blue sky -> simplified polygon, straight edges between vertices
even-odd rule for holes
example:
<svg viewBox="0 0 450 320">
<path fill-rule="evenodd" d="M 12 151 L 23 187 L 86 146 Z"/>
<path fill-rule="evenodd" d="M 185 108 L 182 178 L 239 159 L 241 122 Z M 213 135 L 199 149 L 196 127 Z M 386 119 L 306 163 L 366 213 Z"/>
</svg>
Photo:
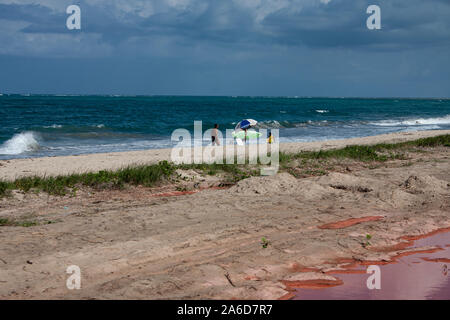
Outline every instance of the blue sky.
<svg viewBox="0 0 450 320">
<path fill-rule="evenodd" d="M 322 96 L 359 96 L 450 97 L 450 1 L 446 0 L 169 0 L 0 0 L 0 92 L 30 93 L 206 95 Z M 66 7 L 72 4 L 80 5 L 82 13 L 82 30 L 69 32 L 66 27 Z M 382 30 L 366 29 L 366 8 L 372 4 L 380 5 L 382 17 Z"/>
</svg>

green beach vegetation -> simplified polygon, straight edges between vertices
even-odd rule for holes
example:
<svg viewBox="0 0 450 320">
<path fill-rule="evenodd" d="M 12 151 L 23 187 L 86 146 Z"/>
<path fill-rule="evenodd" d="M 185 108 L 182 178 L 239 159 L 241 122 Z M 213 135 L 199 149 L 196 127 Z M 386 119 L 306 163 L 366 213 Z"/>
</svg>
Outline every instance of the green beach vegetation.
<svg viewBox="0 0 450 320">
<path fill-rule="evenodd" d="M 48 221 L 40 223 L 36 221 L 32 220 L 28 220 L 20 221 L 13 220 L 6 218 L 0 218 L 0 226 L 7 226 L 26 227 L 24 228 L 36 226 L 44 223 L 45 224 L 49 224 L 53 223 L 52 221 Z"/>
<path fill-rule="evenodd" d="M 246 178 L 260 174 L 259 165 L 239 164 L 181 164 L 177 165 L 166 161 L 162 161 L 156 164 L 133 166 L 113 171 L 105 170 L 93 173 L 87 173 L 50 177 L 25 177 L 10 181 L 0 181 L 0 196 L 6 196 L 13 190 L 19 190 L 23 192 L 45 192 L 52 195 L 76 194 L 77 190 L 82 187 L 88 187 L 96 189 L 119 189 L 129 185 L 151 187 L 169 180 L 175 175 L 176 170 L 195 170 L 208 175 L 221 175 L 230 184 Z M 332 169 L 334 164 L 348 160 L 366 163 L 375 168 L 377 163 L 381 163 L 391 160 L 406 160 L 405 152 L 424 152 L 427 148 L 440 147 L 450 147 L 450 134 L 399 143 L 368 145 L 354 145 L 343 148 L 317 151 L 307 151 L 296 153 L 280 153 L 280 171 L 286 171 L 296 176 L 321 175 Z M 301 174 L 297 173 L 302 168 Z"/>
</svg>

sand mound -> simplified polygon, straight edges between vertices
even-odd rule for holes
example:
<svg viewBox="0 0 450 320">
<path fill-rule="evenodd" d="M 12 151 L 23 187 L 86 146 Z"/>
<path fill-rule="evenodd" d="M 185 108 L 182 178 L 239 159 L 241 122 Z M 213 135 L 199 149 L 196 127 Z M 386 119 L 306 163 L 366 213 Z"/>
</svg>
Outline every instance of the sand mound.
<svg viewBox="0 0 450 320">
<path fill-rule="evenodd" d="M 236 185 L 229 189 L 229 193 L 252 194 L 273 194 L 292 193 L 299 192 L 299 184 L 297 179 L 291 175 L 287 173 L 279 173 L 279 174 L 272 176 L 256 177 L 252 177 L 238 182 Z"/>
<path fill-rule="evenodd" d="M 446 182 L 429 175 L 423 174 L 417 174 L 411 175 L 401 183 L 398 184 L 386 182 L 385 178 L 370 178 L 339 173 L 330 173 L 329 175 L 323 176 L 317 180 L 322 186 L 345 191 L 345 199 L 350 199 L 353 197 L 363 197 L 368 200 L 371 199 L 384 202 L 397 209 L 408 208 L 424 203 L 433 202 L 437 203 L 442 196 L 448 194 L 449 187 Z"/>
<path fill-rule="evenodd" d="M 404 189 L 407 192 L 413 194 L 421 194 L 425 193 L 432 194 L 440 194 L 445 193 L 448 189 L 448 184 L 444 181 L 438 179 L 432 176 L 426 175 L 410 175 L 404 182 L 400 184 L 400 187 Z"/>
<path fill-rule="evenodd" d="M 390 207 L 398 209 L 408 209 L 414 206 L 430 203 L 437 203 L 448 193 L 449 189 L 446 182 L 429 175 L 411 175 L 403 183 L 388 183 L 384 178 L 372 178 L 340 173 L 331 173 L 327 175 L 316 178 L 302 179 L 299 180 L 287 173 L 280 173 L 274 176 L 254 177 L 243 180 L 228 190 L 227 192 L 234 194 L 238 193 L 244 195 L 280 195 L 287 194 L 293 197 L 299 201 L 310 201 L 334 198 L 340 201 L 355 201 L 355 199 L 362 199 L 384 203 Z"/>
<path fill-rule="evenodd" d="M 279 195 L 288 194 L 293 196 L 300 201 L 301 200 L 311 200 L 320 199 L 330 192 L 329 188 L 323 186 L 311 179 L 305 179 L 299 180 L 287 173 L 280 173 L 274 176 L 252 177 L 241 181 L 227 191 L 231 193 L 237 193 L 247 195 Z"/>
<path fill-rule="evenodd" d="M 429 175 L 411 175 L 403 182 L 393 188 L 387 188 L 380 196 L 381 199 L 389 203 L 396 208 L 408 208 L 420 205 L 431 204 L 438 204 L 442 201 L 442 197 L 446 197 L 449 189 L 446 182 Z"/>
<path fill-rule="evenodd" d="M 188 170 L 183 170 L 179 169 L 175 171 L 177 175 L 180 179 L 188 181 L 192 181 L 197 180 L 202 178 L 202 176 L 200 174 L 193 170 L 192 169 Z"/>
<path fill-rule="evenodd" d="M 318 183 L 314 181 L 312 181 L 308 179 L 309 180 L 302 180 L 298 182 L 298 189 L 300 193 L 297 197 L 297 199 L 299 198 L 306 201 L 316 200 L 321 199 L 329 195 L 330 195 L 330 191 L 328 187 L 325 187 Z"/>
<path fill-rule="evenodd" d="M 374 188 L 379 182 L 376 180 L 365 178 L 355 176 L 346 174 L 338 173 L 329 173 L 331 174 L 321 177 L 318 181 L 320 184 L 328 186 L 334 189 L 365 193 L 368 192 L 372 192 Z"/>
</svg>

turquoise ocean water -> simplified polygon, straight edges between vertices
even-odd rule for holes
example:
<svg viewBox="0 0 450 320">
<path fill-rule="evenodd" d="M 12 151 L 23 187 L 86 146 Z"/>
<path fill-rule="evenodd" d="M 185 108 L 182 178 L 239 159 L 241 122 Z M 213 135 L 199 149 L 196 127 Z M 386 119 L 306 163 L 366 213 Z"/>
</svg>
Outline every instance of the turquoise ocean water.
<svg viewBox="0 0 450 320">
<path fill-rule="evenodd" d="M 194 120 L 202 120 L 204 131 L 218 122 L 222 131 L 234 128 L 237 122 L 245 118 L 252 118 L 259 122 L 258 128 L 279 128 L 281 142 L 312 141 L 366 136 L 394 132 L 425 130 L 450 129 L 450 99 L 374 99 L 340 98 L 264 97 L 193 97 L 171 96 L 66 96 L 44 95 L 10 95 L 2 94 L 0 98 L 0 159 L 52 156 L 135 150 L 172 147 L 176 143 L 169 140 L 174 129 L 183 128 L 193 131 Z"/>
</svg>

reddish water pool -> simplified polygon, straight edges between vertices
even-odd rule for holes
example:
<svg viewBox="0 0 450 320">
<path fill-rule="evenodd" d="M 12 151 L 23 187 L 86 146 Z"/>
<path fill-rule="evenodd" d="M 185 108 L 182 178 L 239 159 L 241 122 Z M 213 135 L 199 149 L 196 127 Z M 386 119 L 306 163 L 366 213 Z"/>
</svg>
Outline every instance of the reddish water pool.
<svg viewBox="0 0 450 320">
<path fill-rule="evenodd" d="M 381 289 L 368 289 L 366 283 L 371 274 L 366 273 L 367 265 L 360 265 L 349 270 L 348 273 L 333 272 L 329 273 L 344 282 L 340 285 L 322 288 L 307 288 L 295 289 L 293 300 L 308 300 L 312 299 L 325 300 L 344 299 L 348 300 L 395 299 L 450 299 L 450 232 L 443 232 L 424 238 L 416 240 L 410 248 L 417 247 L 417 248 L 435 246 L 438 250 L 425 251 L 398 257 L 395 262 L 387 264 L 371 263 L 379 265 L 381 272 Z"/>
</svg>

